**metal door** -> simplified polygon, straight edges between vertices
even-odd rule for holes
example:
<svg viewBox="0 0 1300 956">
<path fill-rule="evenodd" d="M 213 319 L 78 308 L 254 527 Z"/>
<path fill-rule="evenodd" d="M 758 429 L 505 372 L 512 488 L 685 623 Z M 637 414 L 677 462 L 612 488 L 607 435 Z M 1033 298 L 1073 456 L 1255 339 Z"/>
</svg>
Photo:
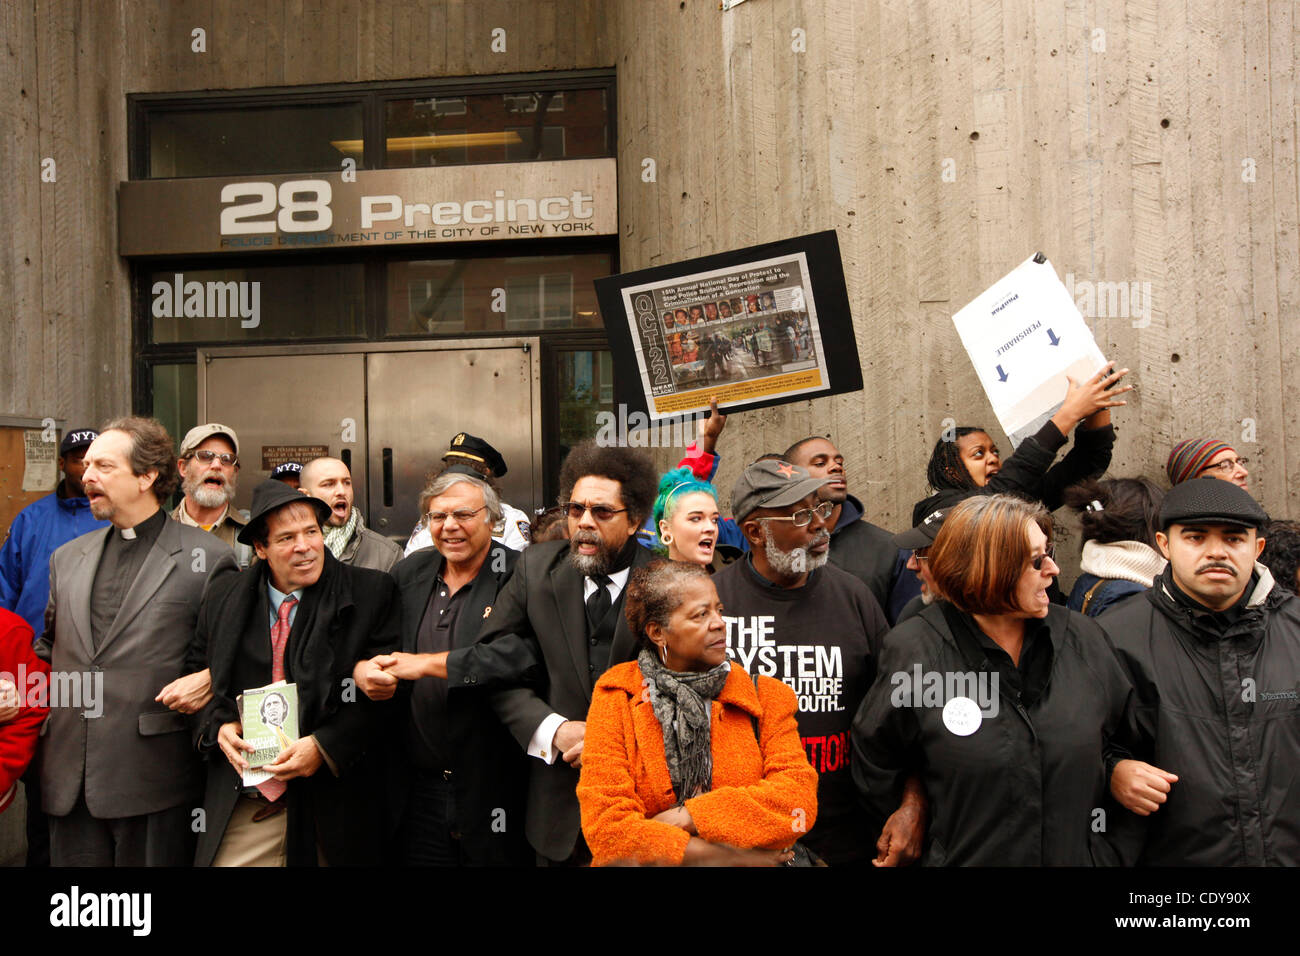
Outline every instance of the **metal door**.
<svg viewBox="0 0 1300 956">
<path fill-rule="evenodd" d="M 438 467 L 452 437 L 462 431 L 484 438 L 500 451 L 509 468 L 501 483 L 505 501 L 528 512 L 539 505 L 542 494 L 539 349 L 534 339 L 492 339 L 385 345 L 228 348 L 198 351 L 198 422 L 222 422 L 239 433 L 241 466 L 235 507 L 248 508 L 252 490 L 287 453 L 302 461 L 323 453 L 347 461 L 353 477 L 354 499 L 370 527 L 404 545 L 418 518 L 418 497 L 428 473 Z"/>
<path fill-rule="evenodd" d="M 452 347 L 413 351 L 373 352 L 367 355 L 369 496 L 367 517 L 372 528 L 404 543 L 418 519 L 418 498 L 429 472 L 441 468 L 440 458 L 457 432 L 466 432 L 487 440 L 501 453 L 509 471 L 499 482 L 505 502 L 531 513 L 541 497 L 540 418 L 537 349 L 528 341 L 466 343 L 462 340 Z"/>
<path fill-rule="evenodd" d="M 365 462 L 366 432 L 365 355 L 359 352 L 339 354 L 226 351 L 198 351 L 197 422 L 219 422 L 236 430 L 240 441 L 240 469 L 235 507 L 248 509 L 254 487 L 269 476 L 270 469 L 287 457 L 294 461 L 326 454 L 348 462 L 353 475 L 355 501 L 364 508 L 366 486 Z"/>
</svg>

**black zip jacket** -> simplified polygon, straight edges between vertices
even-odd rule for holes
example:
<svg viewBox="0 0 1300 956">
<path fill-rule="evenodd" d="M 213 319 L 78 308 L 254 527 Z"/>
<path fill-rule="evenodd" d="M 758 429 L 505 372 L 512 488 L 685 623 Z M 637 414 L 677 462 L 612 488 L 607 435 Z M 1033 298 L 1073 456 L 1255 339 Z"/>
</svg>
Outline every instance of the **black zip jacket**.
<svg viewBox="0 0 1300 956">
<path fill-rule="evenodd" d="M 854 782 L 867 805 L 883 816 L 897 806 L 902 784 L 910 772 L 920 772 L 931 813 L 922 865 L 1029 866 L 1052 865 L 1115 865 L 1130 861 L 1132 841 L 1112 832 L 1126 812 L 1109 797 L 1103 759 L 1105 738 L 1130 723 L 1134 694 L 1101 628 L 1092 619 L 1052 605 L 1045 620 L 1028 620 L 1019 668 L 977 628 L 972 617 L 938 601 L 887 634 L 875 680 L 854 721 L 851 747 Z M 944 715 L 947 702 L 959 696 L 987 705 L 976 730 L 968 735 L 954 733 Z M 942 691 L 914 693 L 918 670 L 925 688 L 931 674 L 944 682 Z M 947 686 L 960 675 L 983 688 Z"/>
<path fill-rule="evenodd" d="M 1057 510 L 1063 504 L 1065 488 L 1085 479 L 1102 476 L 1110 463 L 1115 437 L 1113 426 L 1108 425 L 1095 429 L 1076 428 L 1073 447 L 1058 464 L 1052 465 L 1057 453 L 1067 439 L 1050 419 L 1038 432 L 1024 440 L 1010 457 L 1002 462 L 1000 471 L 983 487 L 971 489 L 942 488 L 914 506 L 913 528 L 933 512 L 948 507 L 976 494 L 1010 493 L 1042 502 L 1049 512 Z"/>
<path fill-rule="evenodd" d="M 1300 866 L 1300 641 L 1300 598 L 1276 585 L 1266 566 L 1256 563 L 1257 582 L 1231 622 L 1180 602 L 1168 567 L 1149 591 L 1116 606 L 1096 619 L 1110 637 L 1133 682 L 1137 698 L 1137 749 L 1131 755 L 1179 776 L 1164 805 L 1145 820 L 1146 841 L 1139 858 L 1140 865 Z M 1107 768 L 1126 754 L 1113 744 Z"/>
</svg>

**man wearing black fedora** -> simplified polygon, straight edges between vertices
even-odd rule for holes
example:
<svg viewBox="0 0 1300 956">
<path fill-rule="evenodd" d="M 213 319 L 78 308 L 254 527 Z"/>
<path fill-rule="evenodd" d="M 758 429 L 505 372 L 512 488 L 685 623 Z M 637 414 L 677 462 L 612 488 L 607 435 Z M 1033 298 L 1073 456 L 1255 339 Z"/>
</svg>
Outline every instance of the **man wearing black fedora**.
<svg viewBox="0 0 1300 956">
<path fill-rule="evenodd" d="M 239 539 L 253 547 L 259 561 L 211 590 L 201 609 L 188 663 L 193 669 L 210 668 L 213 695 L 198 717 L 197 743 L 208 759 L 204 822 L 195 865 L 353 865 L 380 861 L 382 768 L 375 765 L 383 702 L 370 701 L 348 681 L 355 662 L 392 649 L 398 642 L 398 601 L 394 580 L 382 572 L 341 564 L 326 549 L 322 528 L 330 513 L 329 505 L 269 478 L 255 489 L 250 518 Z M 266 768 L 274 776 L 254 788 L 241 785 L 251 746 L 242 738 L 238 696 L 281 679 L 297 686 L 299 737 Z"/>
</svg>

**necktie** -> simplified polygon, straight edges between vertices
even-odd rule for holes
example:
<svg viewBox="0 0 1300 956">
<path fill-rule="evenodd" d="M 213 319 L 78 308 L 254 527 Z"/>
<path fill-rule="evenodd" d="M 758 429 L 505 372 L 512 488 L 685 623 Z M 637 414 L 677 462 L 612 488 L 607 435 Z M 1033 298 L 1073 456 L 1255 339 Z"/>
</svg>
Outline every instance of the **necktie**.
<svg viewBox="0 0 1300 956">
<path fill-rule="evenodd" d="M 280 605 L 276 622 L 271 629 L 272 657 L 272 682 L 284 680 L 284 653 L 290 630 L 290 613 L 299 601 L 290 595 Z M 273 778 L 256 785 L 258 789 L 267 800 L 274 802 L 286 792 L 287 784 L 283 781 Z"/>
<path fill-rule="evenodd" d="M 608 589 L 611 579 L 603 574 L 591 575 L 591 579 L 597 586 L 596 590 L 586 599 L 586 612 L 589 625 L 589 634 L 594 634 L 603 619 L 612 606 L 612 600 Z"/>
</svg>

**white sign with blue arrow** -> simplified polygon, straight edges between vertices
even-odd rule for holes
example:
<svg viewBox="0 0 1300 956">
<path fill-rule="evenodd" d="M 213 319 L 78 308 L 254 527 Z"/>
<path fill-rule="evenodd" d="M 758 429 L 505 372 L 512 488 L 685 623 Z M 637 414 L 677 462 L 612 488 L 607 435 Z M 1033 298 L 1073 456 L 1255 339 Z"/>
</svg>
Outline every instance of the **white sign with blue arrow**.
<svg viewBox="0 0 1300 956">
<path fill-rule="evenodd" d="M 1039 253 L 1024 262 L 955 314 L 952 319 L 1002 428 L 1014 446 L 1037 430 L 1060 406 L 1068 389 L 1067 375 L 1080 382 L 1100 370 L 1106 361 L 1077 307 L 1049 261 Z"/>
</svg>

